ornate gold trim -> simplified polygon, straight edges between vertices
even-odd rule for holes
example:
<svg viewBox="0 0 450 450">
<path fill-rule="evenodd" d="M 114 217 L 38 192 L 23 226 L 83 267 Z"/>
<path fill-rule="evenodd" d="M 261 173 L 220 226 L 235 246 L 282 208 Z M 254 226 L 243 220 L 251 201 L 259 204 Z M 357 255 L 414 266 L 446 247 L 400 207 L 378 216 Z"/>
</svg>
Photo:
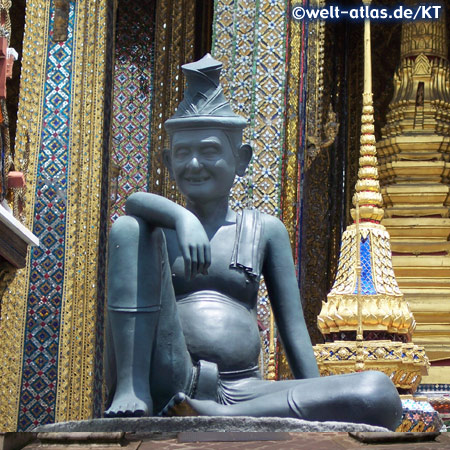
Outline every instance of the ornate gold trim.
<svg viewBox="0 0 450 450">
<path fill-rule="evenodd" d="M 294 250 L 297 242 L 296 235 L 298 231 L 297 222 L 298 209 L 297 204 L 297 199 L 299 179 L 298 168 L 299 123 L 300 112 L 299 111 L 299 98 L 300 80 L 302 75 L 300 64 L 302 45 L 301 39 L 302 35 L 302 22 L 297 20 L 290 20 L 289 25 L 288 68 L 287 73 L 286 88 L 287 92 L 286 111 L 285 144 L 284 177 L 282 181 L 281 203 L 282 207 L 282 218 L 290 237 L 291 247 Z M 294 251 L 294 258 L 297 259 Z"/>
<path fill-rule="evenodd" d="M 42 128 L 42 117 L 46 63 L 47 55 L 46 51 L 48 39 L 50 1 L 37 0 L 33 2 L 27 2 L 26 9 L 26 24 L 23 44 L 20 107 L 18 114 L 18 123 L 16 135 L 15 156 L 18 167 L 23 167 L 23 161 L 28 144 L 30 153 L 29 158 L 29 173 L 25 198 L 24 225 L 31 229 L 33 225 L 34 201 L 39 148 Z M 15 279 L 8 287 L 2 299 L 2 319 L 0 327 L 0 367 L 2 367 L 2 380 L 0 388 L 0 428 L 3 432 L 16 430 L 18 413 L 22 372 L 22 361 L 30 263 L 30 253 L 28 253 L 27 264 L 26 268 L 18 270 Z"/>
<path fill-rule="evenodd" d="M 427 373 L 430 364 L 423 348 L 411 343 L 394 342 L 386 340 L 387 341 L 364 341 L 363 346 L 363 353 L 365 370 L 378 370 L 389 376 L 397 388 L 403 389 L 414 392 L 419 384 L 422 375 Z M 314 351 L 321 376 L 337 375 L 354 372 L 357 355 L 357 342 L 349 341 L 334 341 L 336 342 L 316 345 Z"/>
<path fill-rule="evenodd" d="M 79 0 L 75 3 L 76 11 L 76 24 L 74 32 L 74 57 L 73 70 L 71 124 L 71 151 L 68 178 L 67 213 L 66 224 L 65 278 L 62 306 L 58 370 L 58 384 L 56 406 L 56 421 L 88 419 L 92 417 L 93 401 L 96 314 L 97 310 L 97 282 L 98 248 L 102 168 L 104 91 L 107 12 L 108 0 Z"/>
</svg>

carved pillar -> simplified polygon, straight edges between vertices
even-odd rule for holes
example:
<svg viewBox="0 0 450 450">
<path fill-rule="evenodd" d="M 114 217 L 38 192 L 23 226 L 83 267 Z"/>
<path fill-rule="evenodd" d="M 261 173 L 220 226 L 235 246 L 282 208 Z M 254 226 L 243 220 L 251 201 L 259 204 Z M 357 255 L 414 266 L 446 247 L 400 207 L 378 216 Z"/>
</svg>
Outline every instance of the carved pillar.
<svg viewBox="0 0 450 450">
<path fill-rule="evenodd" d="M 383 199 L 386 206 L 384 224 L 390 233 L 395 273 L 400 287 L 413 312 L 417 322 L 414 339 L 417 344 L 424 345 L 428 356 L 433 362 L 450 358 L 450 242 L 450 178 L 450 91 L 449 87 L 450 71 L 448 56 L 448 40 L 444 14 L 438 21 L 405 22 L 402 27 L 400 63 L 394 78 L 394 94 L 390 104 L 386 125 L 382 131 L 382 139 L 377 146 L 379 157 Z M 429 376 L 424 379 L 425 383 L 448 383 L 450 368 L 432 368 Z"/>
</svg>

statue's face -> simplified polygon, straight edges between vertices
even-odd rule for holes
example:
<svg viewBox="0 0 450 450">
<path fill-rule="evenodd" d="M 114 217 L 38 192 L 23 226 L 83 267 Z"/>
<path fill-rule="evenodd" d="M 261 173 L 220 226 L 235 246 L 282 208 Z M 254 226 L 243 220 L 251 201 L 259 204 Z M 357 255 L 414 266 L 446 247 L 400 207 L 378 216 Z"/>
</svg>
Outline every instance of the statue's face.
<svg viewBox="0 0 450 450">
<path fill-rule="evenodd" d="M 201 201 L 217 199 L 228 195 L 233 184 L 236 173 L 236 158 L 227 135 L 222 130 L 212 129 L 194 129 L 175 132 L 172 137 L 170 159 L 171 170 L 179 189 L 186 198 L 192 201 Z"/>
</svg>

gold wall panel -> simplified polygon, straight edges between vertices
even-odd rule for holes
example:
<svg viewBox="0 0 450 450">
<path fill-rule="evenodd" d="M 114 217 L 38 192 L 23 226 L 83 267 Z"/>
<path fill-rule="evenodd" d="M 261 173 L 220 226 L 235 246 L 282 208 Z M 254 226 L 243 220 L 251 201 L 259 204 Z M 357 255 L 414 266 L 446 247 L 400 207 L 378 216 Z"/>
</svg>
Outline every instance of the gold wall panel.
<svg viewBox="0 0 450 450">
<path fill-rule="evenodd" d="M 33 0 L 27 2 L 26 8 L 27 22 L 25 27 L 22 58 L 21 93 L 16 136 L 15 155 L 20 167 L 28 144 L 30 153 L 28 169 L 27 188 L 25 196 L 26 208 L 24 214 L 25 227 L 31 228 L 33 223 L 33 208 L 36 185 L 37 155 L 39 150 L 41 131 L 45 76 L 47 40 L 48 36 L 50 2 L 43 0 Z M 0 365 L 2 372 L 0 388 L 0 431 L 15 431 L 17 419 L 22 371 L 22 359 L 28 288 L 29 270 L 29 254 L 26 268 L 18 270 L 15 279 L 8 287 L 2 299 L 2 318 L 0 326 Z"/>
<path fill-rule="evenodd" d="M 56 416 L 57 421 L 86 419 L 92 417 L 93 400 L 96 313 L 97 309 L 97 278 L 98 246 L 102 165 L 105 64 L 107 0 L 79 0 L 75 3 L 76 9 L 76 24 L 74 38 L 74 53 L 71 122 L 71 153 L 68 178 L 68 191 L 66 241 L 65 277 L 60 335 Z"/>
</svg>

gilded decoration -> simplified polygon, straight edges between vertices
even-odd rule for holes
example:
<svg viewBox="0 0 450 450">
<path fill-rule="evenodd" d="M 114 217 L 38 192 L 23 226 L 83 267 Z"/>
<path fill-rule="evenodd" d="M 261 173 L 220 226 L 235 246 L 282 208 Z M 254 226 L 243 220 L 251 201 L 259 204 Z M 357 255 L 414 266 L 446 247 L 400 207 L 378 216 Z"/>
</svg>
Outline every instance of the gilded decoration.
<svg viewBox="0 0 450 450">
<path fill-rule="evenodd" d="M 426 368 L 429 363 L 423 347 L 408 343 L 406 343 L 379 340 L 375 341 L 365 341 L 363 345 L 363 357 L 365 370 L 378 370 L 389 376 L 398 389 L 407 392 L 415 392 L 423 375 L 426 374 Z M 356 342 L 346 341 L 336 341 L 332 343 L 326 343 L 315 347 L 315 355 L 322 376 L 335 375 L 354 372 L 359 350 Z"/>
<path fill-rule="evenodd" d="M 295 264 L 296 268 L 298 264 L 300 220 L 299 198 L 301 185 L 299 175 L 301 171 L 301 159 L 300 150 L 303 146 L 304 136 L 304 128 L 300 120 L 302 105 L 299 99 L 304 89 L 304 76 L 306 53 L 303 43 L 305 38 L 306 30 L 305 22 L 290 20 L 287 35 L 288 44 L 287 52 L 286 100 L 285 123 L 285 146 L 283 158 L 280 201 L 281 211 L 281 217 L 289 234 Z M 272 358 L 277 360 L 274 377 L 280 379 L 287 379 L 292 377 L 288 362 L 279 344 Z"/>
<path fill-rule="evenodd" d="M 450 291 L 449 224 L 449 171 L 448 155 L 450 151 L 450 91 L 449 87 L 450 69 L 448 58 L 448 26 L 444 13 L 439 20 L 406 22 L 402 24 L 400 54 L 397 60 L 398 66 L 394 76 L 393 89 L 385 124 L 381 131 L 382 138 L 377 145 L 380 167 L 381 194 L 386 205 L 383 223 L 392 237 L 393 262 L 399 284 L 409 303 L 417 321 L 415 340 L 418 344 L 424 345 L 431 360 L 440 361 L 450 357 L 449 337 L 450 333 L 450 317 L 448 313 L 448 295 Z M 434 364 L 427 382 L 443 382 L 443 370 L 433 376 Z"/>
<path fill-rule="evenodd" d="M 297 222 L 299 233 L 297 240 L 300 245 L 297 254 L 300 278 L 300 288 L 306 322 L 313 343 L 322 342 L 322 337 L 317 327 L 317 317 L 328 290 L 328 280 L 329 252 L 328 243 L 330 231 L 330 198 L 332 162 L 332 151 L 330 147 L 336 138 L 338 129 L 335 115 L 328 104 L 328 96 L 324 97 L 325 50 L 326 41 L 326 24 L 322 21 L 310 21 L 305 26 L 308 39 L 307 54 L 307 66 L 305 71 L 306 91 L 306 107 L 303 113 L 305 117 L 305 135 L 303 144 L 302 169 L 297 175 L 298 195 L 302 201 L 301 214 Z M 312 6 L 319 7 L 323 6 L 324 2 L 315 2 Z"/>
<path fill-rule="evenodd" d="M 28 139 L 30 150 L 28 188 L 25 195 L 24 225 L 32 229 L 34 210 L 28 205 L 33 205 L 36 188 L 36 174 L 41 135 L 45 72 L 47 54 L 43 50 L 47 48 L 48 36 L 50 2 L 38 1 L 28 1 L 26 7 L 26 13 L 29 18 L 24 36 L 22 59 L 21 92 L 21 103 L 16 134 L 15 151 L 15 158 L 19 161 L 24 155 Z M 0 389 L 0 428 L 4 431 L 15 431 L 17 427 L 22 371 L 22 359 L 27 306 L 28 282 L 30 270 L 29 261 L 26 268 L 18 270 L 15 279 L 9 285 L 2 299 L 2 322 L 0 328 L 0 364 L 2 368 L 2 383 Z"/>
<path fill-rule="evenodd" d="M 71 96 L 75 99 L 71 112 L 71 123 L 79 125 L 71 132 L 71 163 L 69 169 L 67 201 L 66 266 L 74 271 L 66 274 L 63 295 L 63 306 L 61 316 L 58 374 L 58 389 L 56 394 L 55 421 L 86 419 L 92 417 L 94 394 L 95 339 L 96 335 L 98 247 L 102 164 L 104 88 L 105 72 L 106 20 L 111 3 L 104 0 L 75 2 L 77 22 L 74 31 L 74 67 Z"/>
<path fill-rule="evenodd" d="M 285 152 L 283 162 L 283 172 L 281 198 L 282 218 L 290 237 L 291 246 L 294 252 L 294 264 L 298 263 L 299 222 L 300 218 L 298 197 L 300 188 L 299 177 L 300 163 L 301 159 L 299 150 L 302 146 L 303 132 L 299 119 L 300 115 L 299 94 L 303 90 L 305 58 L 305 50 L 301 43 L 306 31 L 306 23 L 298 21 L 290 21 L 288 47 L 288 73 L 286 83 L 286 93 L 287 97 L 286 106 L 285 145 Z"/>
</svg>

